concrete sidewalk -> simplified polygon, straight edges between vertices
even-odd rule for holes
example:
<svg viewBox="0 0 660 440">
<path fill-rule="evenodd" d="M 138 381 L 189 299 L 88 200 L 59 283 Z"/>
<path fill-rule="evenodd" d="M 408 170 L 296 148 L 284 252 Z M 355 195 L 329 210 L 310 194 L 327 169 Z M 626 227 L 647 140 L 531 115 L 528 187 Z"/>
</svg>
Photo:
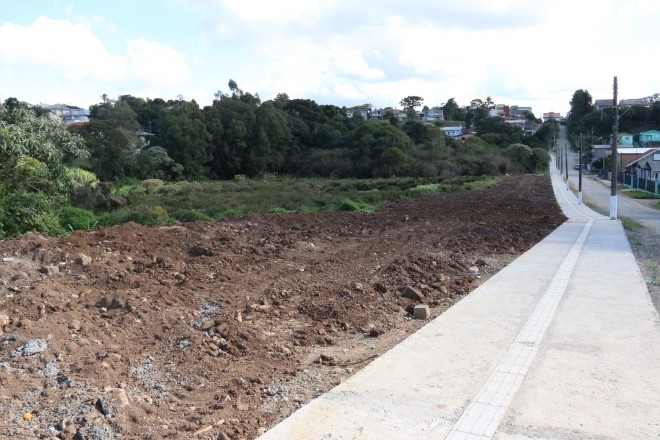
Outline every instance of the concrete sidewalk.
<svg viewBox="0 0 660 440">
<path fill-rule="evenodd" d="M 362 439 L 508 439 L 660 439 L 660 320 L 652 305 L 621 224 L 581 206 L 551 166 L 556 197 L 569 220 L 543 240 L 450 309 L 333 390 L 317 398 L 263 435 L 261 440 Z"/>
</svg>

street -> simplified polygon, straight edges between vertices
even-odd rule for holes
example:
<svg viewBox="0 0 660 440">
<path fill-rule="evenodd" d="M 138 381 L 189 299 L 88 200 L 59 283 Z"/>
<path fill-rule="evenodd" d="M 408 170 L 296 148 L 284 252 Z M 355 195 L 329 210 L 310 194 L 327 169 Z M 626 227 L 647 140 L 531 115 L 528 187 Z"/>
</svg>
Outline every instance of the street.
<svg viewBox="0 0 660 440">
<path fill-rule="evenodd" d="M 641 227 L 632 229 L 628 228 L 626 232 L 639 267 L 646 281 L 650 296 L 656 309 L 660 314 L 660 210 L 653 208 L 660 200 L 649 200 L 633 199 L 627 195 L 628 190 L 617 188 L 617 219 L 629 218 L 639 223 Z M 602 214 L 610 216 L 611 185 L 610 181 L 598 178 L 596 174 L 587 174 L 583 168 L 582 185 L 582 193 L 583 203 Z M 570 150 L 566 127 L 562 125 L 557 145 L 561 150 L 565 145 L 568 152 L 568 177 L 570 190 L 577 195 L 578 191 L 578 170 L 573 169 L 577 159 L 577 154 Z"/>
</svg>

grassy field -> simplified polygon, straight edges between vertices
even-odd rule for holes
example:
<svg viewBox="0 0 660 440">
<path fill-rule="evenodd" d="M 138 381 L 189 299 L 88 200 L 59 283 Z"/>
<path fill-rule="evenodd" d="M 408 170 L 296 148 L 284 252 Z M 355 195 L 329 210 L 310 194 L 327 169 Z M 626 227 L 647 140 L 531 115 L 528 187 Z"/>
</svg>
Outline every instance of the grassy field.
<svg viewBox="0 0 660 440">
<path fill-rule="evenodd" d="M 465 191 L 485 188 L 497 184 L 497 179 L 492 177 L 461 177 L 440 181 L 436 178 L 338 179 L 295 179 L 272 176 L 259 179 L 237 179 L 230 181 L 185 182 L 165 183 L 155 180 L 144 181 L 122 186 L 115 190 L 115 195 L 126 198 L 127 206 L 99 216 L 94 226 L 108 226 L 133 221 L 148 226 L 193 221 L 210 221 L 229 216 L 253 213 L 274 213 L 340 211 L 373 211 L 386 203 L 420 195 L 430 195 L 444 192 Z"/>
</svg>

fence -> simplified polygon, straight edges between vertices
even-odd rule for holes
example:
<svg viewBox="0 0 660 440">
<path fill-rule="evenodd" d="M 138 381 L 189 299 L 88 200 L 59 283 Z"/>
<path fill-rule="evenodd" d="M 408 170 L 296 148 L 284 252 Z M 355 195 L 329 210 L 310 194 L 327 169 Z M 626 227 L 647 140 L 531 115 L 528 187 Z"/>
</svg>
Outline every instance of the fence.
<svg viewBox="0 0 660 440">
<path fill-rule="evenodd" d="M 628 173 L 619 173 L 618 178 L 618 182 L 623 184 L 631 188 L 651 193 L 657 196 L 660 195 L 660 181 L 656 180 L 646 179 L 640 178 Z"/>
</svg>

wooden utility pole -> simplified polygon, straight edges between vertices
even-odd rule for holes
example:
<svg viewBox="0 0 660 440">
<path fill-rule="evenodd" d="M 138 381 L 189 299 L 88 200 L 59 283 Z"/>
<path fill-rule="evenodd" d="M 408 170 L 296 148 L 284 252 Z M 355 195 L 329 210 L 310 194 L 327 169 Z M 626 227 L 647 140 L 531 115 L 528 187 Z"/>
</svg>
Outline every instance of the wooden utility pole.
<svg viewBox="0 0 660 440">
<path fill-rule="evenodd" d="M 582 205 L 582 156 L 583 152 L 582 145 L 582 133 L 580 133 L 579 155 L 578 164 L 578 183 L 579 181 L 578 188 L 578 204 Z"/>
<path fill-rule="evenodd" d="M 617 220 L 617 183 L 618 179 L 617 164 L 617 158 L 618 154 L 617 150 L 618 132 L 618 122 L 619 118 L 618 113 L 618 87 L 617 76 L 614 77 L 613 94 L 613 105 L 614 109 L 613 118 L 612 143 L 611 177 L 611 187 L 610 210 L 610 220 Z"/>
</svg>

